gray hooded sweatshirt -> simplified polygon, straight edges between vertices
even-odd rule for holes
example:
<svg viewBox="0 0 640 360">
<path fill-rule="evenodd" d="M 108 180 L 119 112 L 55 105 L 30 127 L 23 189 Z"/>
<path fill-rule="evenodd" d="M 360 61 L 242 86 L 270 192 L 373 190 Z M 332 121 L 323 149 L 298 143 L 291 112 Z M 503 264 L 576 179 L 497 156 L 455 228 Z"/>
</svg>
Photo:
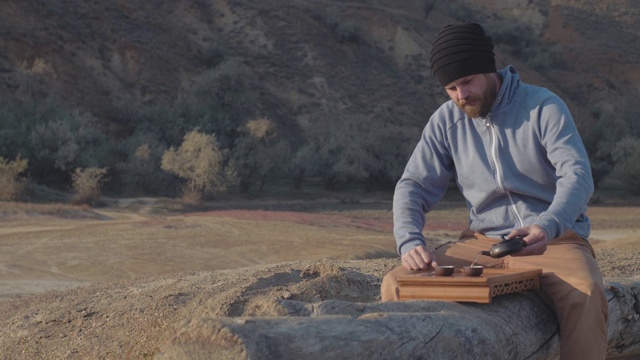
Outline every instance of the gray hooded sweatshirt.
<svg viewBox="0 0 640 360">
<path fill-rule="evenodd" d="M 494 105 L 486 118 L 468 118 L 452 100 L 445 103 L 430 118 L 395 190 L 393 205 L 394 229 L 398 252 L 402 255 L 417 246 L 426 244 L 422 231 L 427 219 L 424 215 L 432 210 L 443 197 L 451 179 L 455 177 L 457 185 L 467 202 L 470 229 L 495 238 L 506 235 L 514 229 L 537 224 L 547 232 L 549 239 L 553 239 L 572 229 L 585 240 L 589 235 L 590 223 L 586 214 L 587 204 L 594 190 L 589 160 L 575 124 L 565 103 L 556 95 L 547 89 L 523 83 L 513 66 L 498 71 L 503 81 Z"/>
</svg>

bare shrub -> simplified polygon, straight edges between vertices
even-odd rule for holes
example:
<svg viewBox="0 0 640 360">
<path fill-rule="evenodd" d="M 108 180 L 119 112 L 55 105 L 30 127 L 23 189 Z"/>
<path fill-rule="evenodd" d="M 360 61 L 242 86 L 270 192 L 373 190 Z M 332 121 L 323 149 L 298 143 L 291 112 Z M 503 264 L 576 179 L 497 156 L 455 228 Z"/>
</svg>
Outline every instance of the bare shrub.
<svg viewBox="0 0 640 360">
<path fill-rule="evenodd" d="M 72 181 L 74 193 L 71 199 L 71 203 L 75 205 L 84 204 L 94 206 L 98 204 L 101 192 L 101 185 L 107 180 L 103 177 L 107 174 L 107 168 L 87 167 L 89 168 L 76 168 L 72 176 Z"/>
<path fill-rule="evenodd" d="M 411 152 L 414 142 L 412 138 L 416 129 L 386 124 L 382 118 L 373 118 L 358 114 L 344 115 L 320 114 L 309 121 L 314 132 L 308 132 L 307 142 L 294 153 L 289 173 L 295 184 L 299 186 L 300 176 L 319 179 L 327 190 L 334 190 L 339 184 L 354 183 L 364 184 L 365 190 L 370 191 L 377 186 L 387 188 L 394 185 L 404 169 L 403 165 Z"/>
<path fill-rule="evenodd" d="M 28 168 L 28 160 L 22 159 L 18 156 L 13 162 L 0 157 L 0 200 L 9 201 L 17 200 L 22 192 L 24 185 L 20 180 L 19 175 Z"/>
<path fill-rule="evenodd" d="M 108 139 L 106 132 L 101 131 L 98 118 L 87 112 L 78 110 L 70 112 L 61 111 L 36 122 L 30 129 L 29 142 L 30 176 L 39 182 L 58 187 L 69 187 L 72 183 L 70 176 L 76 168 L 84 168 L 95 166 L 114 168 L 116 164 L 117 154 L 121 149 L 117 143 Z"/>
<path fill-rule="evenodd" d="M 168 147 L 156 138 L 155 134 L 147 133 L 136 133 L 123 143 L 123 150 L 128 156 L 120 162 L 115 170 L 120 177 L 119 179 L 123 184 L 122 192 L 133 196 L 146 195 L 165 195 L 172 192 L 176 179 L 166 172 L 161 169 L 161 162 L 162 156 Z"/>
<path fill-rule="evenodd" d="M 182 143 L 178 149 L 172 147 L 163 153 L 161 167 L 165 171 L 172 173 L 185 180 L 184 199 L 191 202 L 200 202 L 202 195 L 226 191 L 228 185 L 232 184 L 235 177 L 231 166 L 225 163 L 226 153 L 220 149 L 214 134 L 209 135 L 193 130 L 185 135 Z"/>
<path fill-rule="evenodd" d="M 96 128 L 97 120 L 94 116 L 85 112 L 75 111 L 70 113 L 63 113 L 54 118 L 36 125 L 31 132 L 31 141 L 34 147 L 36 157 L 40 162 L 66 172 L 74 168 L 89 165 L 93 163 L 104 163 L 107 157 L 105 153 L 105 147 L 108 143 L 106 137 Z"/>
<path fill-rule="evenodd" d="M 259 85 L 249 68 L 236 59 L 228 59 L 213 68 L 206 71 L 197 78 L 190 89 L 181 95 L 176 105 L 178 109 L 177 119 L 170 119 L 174 122 L 177 121 L 181 124 L 182 130 L 179 134 L 185 134 L 192 129 L 197 128 L 204 133 L 210 134 L 215 133 L 218 142 L 226 146 L 233 141 L 235 131 L 246 119 L 254 117 L 257 111 L 260 96 L 258 91 Z"/>
<path fill-rule="evenodd" d="M 268 174 L 280 170 L 283 166 L 283 160 L 288 158 L 290 153 L 289 144 L 278 136 L 275 125 L 271 120 L 264 118 L 260 118 L 249 121 L 243 126 L 238 129 L 240 135 L 236 140 L 236 144 L 232 151 L 232 157 L 234 162 L 237 166 L 237 172 L 239 183 L 240 191 L 244 193 L 247 192 L 254 182 L 258 182 L 260 191 L 263 189 Z"/>
</svg>

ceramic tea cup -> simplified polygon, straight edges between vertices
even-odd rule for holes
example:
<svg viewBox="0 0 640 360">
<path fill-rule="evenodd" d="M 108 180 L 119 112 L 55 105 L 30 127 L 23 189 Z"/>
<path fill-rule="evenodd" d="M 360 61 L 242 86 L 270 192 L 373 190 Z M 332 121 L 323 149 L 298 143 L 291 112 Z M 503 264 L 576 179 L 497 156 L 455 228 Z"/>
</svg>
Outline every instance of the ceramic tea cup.
<svg viewBox="0 0 640 360">
<path fill-rule="evenodd" d="M 474 277 L 480 276 L 483 272 L 483 266 L 476 265 L 474 266 L 464 266 L 462 270 L 465 275 L 468 276 L 476 276 Z"/>
<path fill-rule="evenodd" d="M 434 270 L 436 275 L 439 276 L 450 276 L 454 273 L 455 267 L 453 266 L 436 266 Z"/>
</svg>

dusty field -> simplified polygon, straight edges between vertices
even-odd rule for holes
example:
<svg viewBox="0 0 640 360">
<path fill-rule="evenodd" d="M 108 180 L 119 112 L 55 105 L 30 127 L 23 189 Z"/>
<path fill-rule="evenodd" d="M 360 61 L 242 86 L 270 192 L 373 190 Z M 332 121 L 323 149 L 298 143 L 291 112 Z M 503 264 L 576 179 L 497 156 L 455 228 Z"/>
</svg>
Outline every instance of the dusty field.
<svg viewBox="0 0 640 360">
<path fill-rule="evenodd" d="M 0 298 L 10 298 L 54 288 L 61 288 L 147 276 L 189 271 L 211 271 L 297 260 L 344 259 L 363 257 L 370 253 L 387 254 L 395 251 L 390 232 L 390 218 L 368 218 L 365 211 L 353 216 L 334 214 L 315 214 L 279 211 L 214 211 L 188 214 L 154 215 L 152 205 L 143 202 L 132 211 L 116 207 L 93 211 L 79 210 L 63 212 L 55 208 L 52 212 L 63 216 L 42 215 L 29 211 L 5 212 L 0 224 Z"/>
<path fill-rule="evenodd" d="M 273 304 L 279 298 L 313 302 L 328 299 L 369 302 L 377 300 L 380 277 L 397 264 L 391 230 L 390 204 L 385 202 L 368 205 L 336 202 L 320 207 L 323 211 L 223 210 L 203 212 L 177 213 L 153 199 L 120 202 L 99 210 L 64 207 L 35 207 L 16 204 L 0 204 L 0 296 L 5 300 L 0 302 L 0 353 L 9 358 L 150 358 L 157 352 L 168 329 L 184 318 L 203 316 L 224 316 L 281 315 Z M 590 208 L 594 227 L 592 240 L 605 278 L 640 277 L 639 207 L 600 207 Z M 435 244 L 456 238 L 467 214 L 461 203 L 447 203 L 430 217 L 427 234 Z"/>
</svg>

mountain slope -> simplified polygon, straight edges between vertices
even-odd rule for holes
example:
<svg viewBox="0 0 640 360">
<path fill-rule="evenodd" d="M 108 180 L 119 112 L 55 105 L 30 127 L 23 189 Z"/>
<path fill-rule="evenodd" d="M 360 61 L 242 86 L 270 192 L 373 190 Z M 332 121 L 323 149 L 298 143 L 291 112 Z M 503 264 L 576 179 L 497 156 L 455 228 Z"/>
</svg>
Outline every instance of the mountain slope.
<svg viewBox="0 0 640 360">
<path fill-rule="evenodd" d="M 637 47 L 640 4 L 629 0 L 602 2 L 546 1 L 408 1 L 374 0 L 350 1 L 273 0 L 256 2 L 239 0 L 206 0 L 89 2 L 77 0 L 6 0 L 0 13 L 0 93 L 4 99 L 18 99 L 27 103 L 55 102 L 69 109 L 81 109 L 93 115 L 102 129 L 114 135 L 128 136 L 136 119 L 122 108 L 175 107 L 178 99 L 188 98 L 212 72 L 241 71 L 243 86 L 231 82 L 226 89 L 231 91 L 213 94 L 234 107 L 231 97 L 243 97 L 241 119 L 266 117 L 278 124 L 280 133 L 295 146 L 305 141 L 306 135 L 321 127 L 342 131 L 338 124 L 379 127 L 389 124 L 400 126 L 415 134 L 409 141 L 414 142 L 432 112 L 446 97 L 430 73 L 428 60 L 432 39 L 443 25 L 465 19 L 481 22 L 495 40 L 498 66 L 514 64 L 525 81 L 548 87 L 566 100 L 586 141 L 595 151 L 605 120 L 621 128 L 629 127 L 637 112 L 630 106 L 640 93 Z"/>
</svg>

